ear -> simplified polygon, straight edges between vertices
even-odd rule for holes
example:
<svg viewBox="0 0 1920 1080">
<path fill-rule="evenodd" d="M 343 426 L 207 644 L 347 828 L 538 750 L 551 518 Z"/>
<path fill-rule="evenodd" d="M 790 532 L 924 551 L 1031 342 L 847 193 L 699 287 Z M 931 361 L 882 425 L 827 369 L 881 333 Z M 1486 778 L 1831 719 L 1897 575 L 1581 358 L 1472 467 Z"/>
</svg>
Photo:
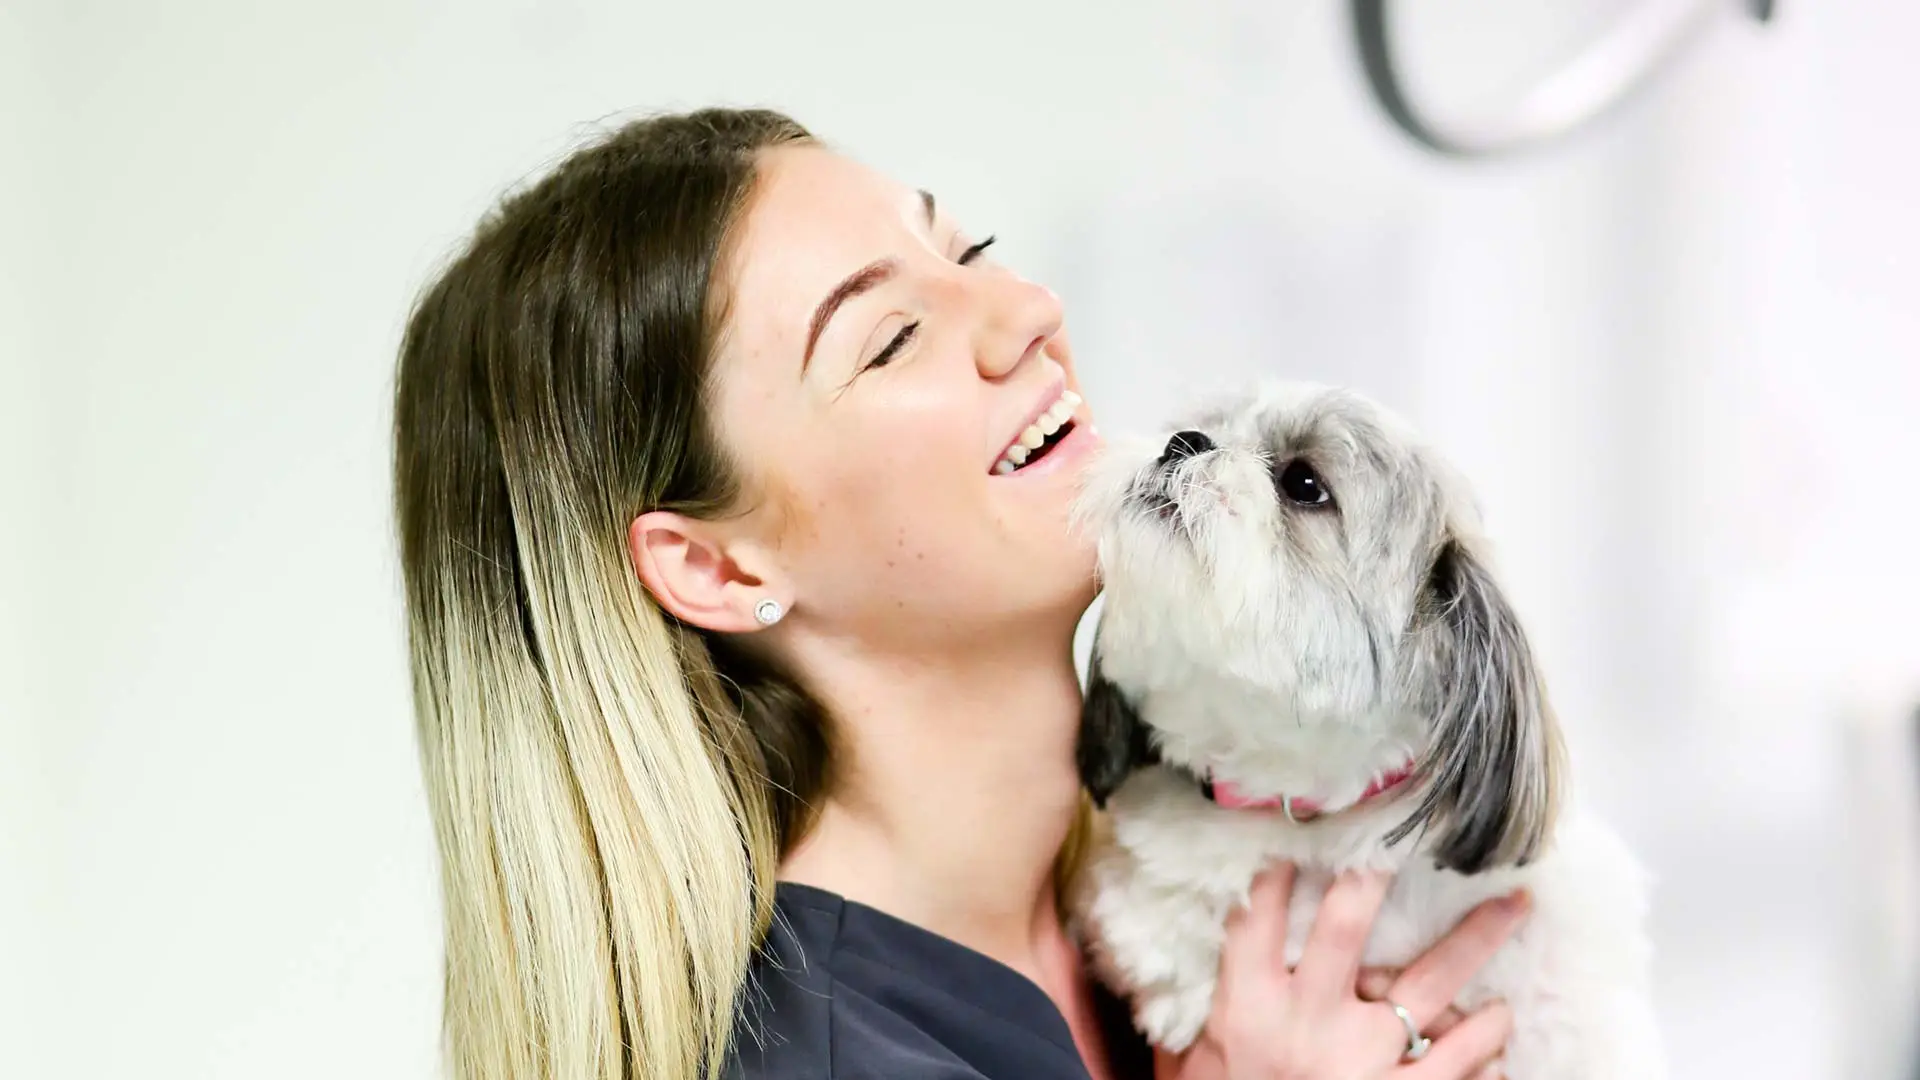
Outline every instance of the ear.
<svg viewBox="0 0 1920 1080">
<path fill-rule="evenodd" d="M 1460 538 L 1448 536 L 1431 567 L 1421 608 L 1428 623 L 1417 676 L 1432 681 L 1424 698 L 1433 710 L 1430 747 L 1419 769 L 1427 788 L 1414 814 L 1387 838 L 1392 844 L 1424 826 L 1442 829 L 1433 850 L 1441 866 L 1469 875 L 1496 865 L 1522 865 L 1541 853 L 1553 829 L 1564 771 L 1564 749 L 1523 629 L 1485 565 Z"/>
<path fill-rule="evenodd" d="M 636 517 L 629 528 L 628 547 L 630 558 L 641 581 L 662 608 L 681 621 L 708 630 L 737 633 L 762 629 L 753 616 L 754 605 L 765 599 L 774 599 L 789 608 L 791 599 L 772 581 L 770 568 L 755 566 L 761 561 L 750 544 L 732 542 L 713 524 L 668 511 L 652 511 Z"/>
<path fill-rule="evenodd" d="M 1082 783 L 1097 807 L 1104 808 L 1108 799 L 1135 770 L 1159 760 L 1149 740 L 1149 729 L 1120 689 L 1102 675 L 1097 646 L 1091 663 L 1076 749 L 1076 761 Z"/>
</svg>

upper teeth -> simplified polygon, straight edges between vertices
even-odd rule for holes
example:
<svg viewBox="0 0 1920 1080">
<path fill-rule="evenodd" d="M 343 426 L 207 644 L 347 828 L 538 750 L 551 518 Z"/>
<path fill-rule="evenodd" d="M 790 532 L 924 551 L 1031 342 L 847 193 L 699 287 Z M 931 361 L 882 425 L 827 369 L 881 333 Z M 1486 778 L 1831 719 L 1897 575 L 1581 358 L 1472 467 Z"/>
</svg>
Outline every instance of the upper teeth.
<svg viewBox="0 0 1920 1080">
<path fill-rule="evenodd" d="M 1013 471 L 1028 460 L 1034 450 L 1068 421 L 1083 399 L 1071 390 L 1067 390 L 1046 412 L 1024 430 L 996 464 L 993 471 L 1001 476 Z"/>
</svg>

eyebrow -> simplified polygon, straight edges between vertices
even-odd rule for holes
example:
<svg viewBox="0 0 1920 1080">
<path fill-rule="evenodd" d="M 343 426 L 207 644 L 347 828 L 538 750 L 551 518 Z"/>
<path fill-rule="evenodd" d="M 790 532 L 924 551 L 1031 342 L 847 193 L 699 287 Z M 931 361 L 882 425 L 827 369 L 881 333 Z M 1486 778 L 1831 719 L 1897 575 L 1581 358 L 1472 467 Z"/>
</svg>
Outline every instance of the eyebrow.
<svg viewBox="0 0 1920 1080">
<path fill-rule="evenodd" d="M 898 270 L 897 260 L 884 258 L 869 264 L 840 282 L 816 307 L 811 320 L 800 372 L 805 373 L 818 340 L 831 318 L 844 303 L 890 280 Z M 922 188 L 919 193 L 927 225 L 930 230 L 936 218 L 936 205 L 934 195 Z"/>
<path fill-rule="evenodd" d="M 899 266 L 892 258 L 883 258 L 857 271 L 838 284 L 819 305 L 813 314 L 801 368 L 804 375 L 817 342 L 827 323 L 842 304 L 892 278 Z"/>
</svg>

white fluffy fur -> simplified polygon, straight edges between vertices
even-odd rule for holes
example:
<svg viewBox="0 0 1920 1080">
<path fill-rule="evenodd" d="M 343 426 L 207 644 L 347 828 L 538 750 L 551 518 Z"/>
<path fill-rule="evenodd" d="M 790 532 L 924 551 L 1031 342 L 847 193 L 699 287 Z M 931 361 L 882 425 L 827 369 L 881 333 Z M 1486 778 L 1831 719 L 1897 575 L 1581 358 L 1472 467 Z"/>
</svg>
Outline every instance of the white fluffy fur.
<svg viewBox="0 0 1920 1080">
<path fill-rule="evenodd" d="M 1444 813 L 1395 845 L 1385 838 L 1419 803 L 1427 770 L 1403 789 L 1352 807 L 1371 779 L 1413 757 L 1430 767 L 1444 738 L 1433 711 L 1448 700 L 1451 644 L 1419 601 L 1440 546 L 1454 540 L 1479 553 L 1473 508 L 1462 484 L 1393 417 L 1354 394 L 1286 383 L 1197 414 L 1177 427 L 1205 432 L 1220 449 L 1171 466 L 1160 460 L 1165 440 L 1112 449 L 1090 479 L 1080 512 L 1099 537 L 1106 601 L 1096 644 L 1096 674 L 1125 699 L 1150 736 L 1159 761 L 1140 764 L 1110 794 L 1111 833 L 1092 854 L 1074 905 L 1100 976 L 1133 1000 L 1137 1023 L 1153 1042 L 1177 1051 L 1191 1043 L 1209 1016 L 1226 918 L 1264 864 L 1285 858 L 1300 866 L 1289 923 L 1289 962 L 1297 958 L 1332 874 L 1361 866 L 1398 872 L 1365 951 L 1367 964 L 1405 966 L 1482 900 L 1528 886 L 1536 907 L 1527 924 L 1458 999 L 1463 1008 L 1501 997 L 1513 1007 L 1516 1025 L 1504 1065 L 1509 1080 L 1657 1080 L 1666 1072 L 1651 1005 L 1644 873 L 1616 835 L 1575 807 L 1558 809 L 1546 765 L 1521 768 L 1501 790 L 1532 808 L 1542 835 L 1523 866 L 1507 858 L 1468 874 L 1438 867 L 1433 854 Z M 1326 816 L 1294 825 L 1277 811 L 1220 808 L 1203 795 L 1193 775 L 1211 773 L 1256 794 L 1309 795 L 1329 807 Z M 1338 513 L 1290 504 L 1275 484 L 1279 468 L 1296 455 L 1310 458 L 1331 489 Z M 1535 763 L 1552 761 L 1551 711 L 1542 703 L 1516 720 L 1524 732 L 1469 728 L 1479 737 L 1520 737 Z M 1515 686 L 1535 686 L 1524 642 L 1514 655 L 1467 660 L 1528 666 Z"/>
</svg>

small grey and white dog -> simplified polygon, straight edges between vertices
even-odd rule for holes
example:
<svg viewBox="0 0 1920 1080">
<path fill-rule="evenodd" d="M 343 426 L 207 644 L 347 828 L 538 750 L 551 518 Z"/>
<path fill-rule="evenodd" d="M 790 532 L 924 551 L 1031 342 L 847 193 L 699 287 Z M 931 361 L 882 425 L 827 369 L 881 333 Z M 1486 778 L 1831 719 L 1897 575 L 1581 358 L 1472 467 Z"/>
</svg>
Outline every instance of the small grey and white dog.
<svg viewBox="0 0 1920 1080">
<path fill-rule="evenodd" d="M 1405 966 L 1481 901 L 1528 886 L 1534 913 L 1456 1003 L 1469 1008 L 1498 997 L 1514 1009 L 1515 1029 L 1503 1067 L 1510 1080 L 1659 1080 L 1666 1068 L 1651 1003 L 1645 874 L 1620 840 L 1565 799 L 1565 754 L 1526 636 L 1490 571 L 1472 500 L 1461 479 L 1387 411 L 1345 390 L 1279 383 L 1190 417 L 1170 439 L 1112 448 L 1090 472 L 1077 514 L 1097 536 L 1105 591 L 1078 748 L 1081 777 L 1112 825 L 1089 859 L 1073 907 L 1100 977 L 1133 999 L 1137 1024 L 1153 1042 L 1177 1052 L 1197 1038 L 1209 1014 L 1228 910 L 1246 902 L 1251 880 L 1271 860 L 1297 864 L 1287 962 L 1296 963 L 1320 899 L 1335 872 L 1359 867 L 1397 871 L 1365 952 L 1367 965 Z"/>
</svg>

